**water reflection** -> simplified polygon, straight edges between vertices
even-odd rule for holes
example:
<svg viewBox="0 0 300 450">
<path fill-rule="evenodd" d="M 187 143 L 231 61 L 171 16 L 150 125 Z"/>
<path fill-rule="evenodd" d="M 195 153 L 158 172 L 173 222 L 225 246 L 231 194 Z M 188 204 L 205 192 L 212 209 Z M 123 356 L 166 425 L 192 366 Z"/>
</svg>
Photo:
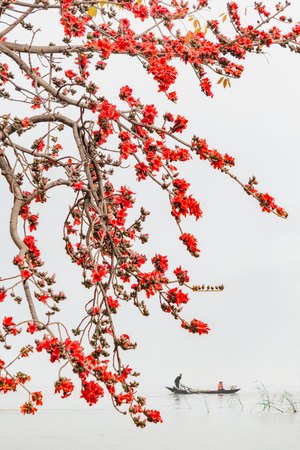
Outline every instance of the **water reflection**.
<svg viewBox="0 0 300 450">
<path fill-rule="evenodd" d="M 190 407 L 185 395 L 180 395 L 172 394 L 173 400 L 174 398 L 175 405 L 175 409 L 182 409 L 183 407 L 183 402 L 185 407 L 186 405 L 186 404 Z"/>
<path fill-rule="evenodd" d="M 210 395 L 212 394 L 192 394 L 188 395 L 180 394 L 170 394 L 169 397 L 173 399 L 175 409 L 191 409 L 197 407 L 202 406 L 205 412 L 209 413 L 211 408 L 216 408 L 215 407 L 219 410 L 224 410 L 230 408 L 243 409 L 244 406 L 239 394 L 236 393 L 227 395 L 221 394 Z"/>
</svg>

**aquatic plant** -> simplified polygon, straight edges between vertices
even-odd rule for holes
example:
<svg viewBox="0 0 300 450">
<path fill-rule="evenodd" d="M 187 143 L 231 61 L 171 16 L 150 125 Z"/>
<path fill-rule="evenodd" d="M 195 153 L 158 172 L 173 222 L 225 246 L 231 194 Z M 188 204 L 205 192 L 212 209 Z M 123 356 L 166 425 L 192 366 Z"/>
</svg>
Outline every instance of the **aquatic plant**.
<svg viewBox="0 0 300 450">
<path fill-rule="evenodd" d="M 284 390 L 283 393 L 279 393 L 271 394 L 267 388 L 265 387 L 263 383 L 259 383 L 256 388 L 259 393 L 259 400 L 256 405 L 260 411 L 265 411 L 269 412 L 273 410 L 273 411 L 277 411 L 282 413 L 287 412 L 291 412 L 295 413 L 298 412 L 298 408 L 297 403 L 292 394 Z"/>
</svg>

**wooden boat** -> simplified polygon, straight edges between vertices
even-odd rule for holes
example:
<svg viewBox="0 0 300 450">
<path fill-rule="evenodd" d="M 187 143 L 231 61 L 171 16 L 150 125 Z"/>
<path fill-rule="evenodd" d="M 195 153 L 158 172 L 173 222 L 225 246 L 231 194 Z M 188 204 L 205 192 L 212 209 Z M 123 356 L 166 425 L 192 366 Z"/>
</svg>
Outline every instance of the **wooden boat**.
<svg viewBox="0 0 300 450">
<path fill-rule="evenodd" d="M 233 394 L 239 391 L 241 389 L 239 388 L 233 389 L 213 390 L 203 390 L 187 388 L 182 389 L 178 389 L 174 387 L 167 387 L 166 385 L 166 388 L 175 394 L 224 394 Z"/>
</svg>

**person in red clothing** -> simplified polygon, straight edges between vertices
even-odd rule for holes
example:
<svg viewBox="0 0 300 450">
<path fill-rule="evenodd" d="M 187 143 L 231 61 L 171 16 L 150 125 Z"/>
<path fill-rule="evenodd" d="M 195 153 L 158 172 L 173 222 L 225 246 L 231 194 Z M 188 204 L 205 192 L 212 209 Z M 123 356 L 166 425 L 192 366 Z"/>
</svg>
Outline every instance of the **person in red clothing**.
<svg viewBox="0 0 300 450">
<path fill-rule="evenodd" d="M 223 383 L 221 380 L 218 384 L 218 391 L 223 390 L 224 390 Z"/>
</svg>

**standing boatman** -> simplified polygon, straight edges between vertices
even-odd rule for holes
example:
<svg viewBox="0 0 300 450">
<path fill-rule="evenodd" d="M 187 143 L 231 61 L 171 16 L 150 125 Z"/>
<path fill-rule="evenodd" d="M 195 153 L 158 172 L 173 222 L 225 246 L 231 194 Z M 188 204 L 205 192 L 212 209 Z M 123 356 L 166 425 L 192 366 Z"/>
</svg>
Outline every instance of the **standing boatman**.
<svg viewBox="0 0 300 450">
<path fill-rule="evenodd" d="M 176 388 L 179 389 L 181 388 L 181 382 L 182 374 L 178 375 L 180 376 L 177 376 L 174 382 Z"/>
</svg>

